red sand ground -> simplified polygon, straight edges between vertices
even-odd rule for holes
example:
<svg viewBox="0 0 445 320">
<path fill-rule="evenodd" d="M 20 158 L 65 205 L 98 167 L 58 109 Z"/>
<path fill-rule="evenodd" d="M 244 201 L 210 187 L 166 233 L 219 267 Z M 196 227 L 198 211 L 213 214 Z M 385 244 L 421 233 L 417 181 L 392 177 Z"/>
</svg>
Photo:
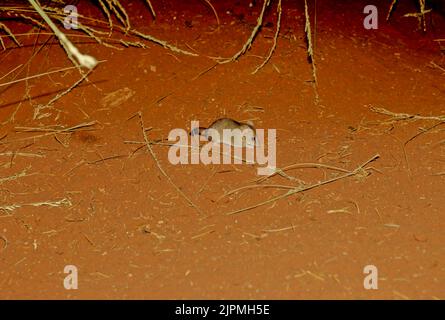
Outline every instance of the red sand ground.
<svg viewBox="0 0 445 320">
<path fill-rule="evenodd" d="M 230 56 L 240 49 L 254 27 L 262 2 L 249 9 L 247 1 L 236 2 L 213 1 L 222 23 L 217 31 L 216 20 L 205 1 L 165 1 L 155 7 L 159 18 L 154 22 L 142 1 L 124 5 L 136 28 L 185 49 L 199 52 L 199 58 L 178 54 L 146 41 L 147 49 L 133 48 L 118 50 L 102 46 L 89 39 L 72 37 L 81 50 L 107 62 L 99 65 L 85 82 L 57 101 L 47 117 L 33 121 L 33 111 L 79 79 L 78 71 L 70 70 L 0 88 L 0 206 L 23 205 L 12 210 L 2 210 L 0 220 L 0 298 L 212 298 L 299 299 L 318 298 L 341 299 L 405 298 L 416 299 L 445 298 L 445 232 L 445 130 L 440 124 L 406 143 L 409 139 L 439 122 L 433 120 L 385 122 L 388 117 L 371 111 L 369 104 L 396 112 L 436 116 L 445 114 L 445 71 L 445 57 L 436 39 L 445 38 L 445 21 L 438 8 L 428 20 L 428 32 L 418 32 L 416 19 L 401 16 L 416 9 L 409 1 L 400 1 L 389 24 L 384 21 L 389 1 L 376 2 L 380 11 L 379 30 L 368 31 L 362 27 L 364 1 L 318 1 L 315 46 L 320 104 L 315 106 L 311 67 L 306 58 L 303 2 L 283 1 L 283 19 L 277 49 L 269 63 L 255 75 L 250 74 L 269 52 L 276 26 L 276 0 L 266 14 L 264 26 L 250 50 L 236 62 L 218 66 L 200 75 L 215 63 L 208 56 Z M 138 117 L 131 117 L 142 110 L 149 139 L 166 138 L 171 128 L 189 128 L 191 120 L 200 120 L 204 125 L 222 116 L 254 121 L 257 128 L 277 128 L 277 159 L 279 168 L 295 163 L 319 163 L 352 170 L 378 153 L 380 158 L 368 165 L 370 175 L 350 177 L 233 216 L 225 213 L 264 201 L 287 190 L 268 188 L 248 189 L 219 200 L 226 191 L 256 183 L 255 165 L 170 165 L 166 146 L 152 146 L 162 167 L 187 196 L 210 217 L 203 219 L 178 193 L 164 177 L 145 148 L 124 141 L 144 141 Z M 7 50 L 0 55 L 2 76 L 32 58 L 26 68 L 2 78 L 1 82 L 71 66 L 54 37 L 43 34 L 17 38 L 28 46 L 17 48 L 6 38 Z M 297 178 L 311 184 L 340 174 L 329 169 L 301 168 L 286 171 L 294 180 L 274 176 L 265 184 L 298 185 Z M 18 127 L 71 126 L 94 121 L 98 123 L 89 130 L 30 138 L 43 132 L 23 133 Z M 79 272 L 79 290 L 64 290 L 65 265 L 76 265 Z M 378 290 L 364 290 L 364 266 L 375 265 L 379 273 Z M 103 18 L 97 8 L 82 1 L 78 7 L 81 14 Z M 56 207 L 24 205 L 66 198 L 69 202 Z M 30 27 L 4 20 L 15 33 L 30 31 Z M 23 172 L 27 175 L 4 179 Z M 312 0 L 310 14 L 314 17 Z"/>
</svg>

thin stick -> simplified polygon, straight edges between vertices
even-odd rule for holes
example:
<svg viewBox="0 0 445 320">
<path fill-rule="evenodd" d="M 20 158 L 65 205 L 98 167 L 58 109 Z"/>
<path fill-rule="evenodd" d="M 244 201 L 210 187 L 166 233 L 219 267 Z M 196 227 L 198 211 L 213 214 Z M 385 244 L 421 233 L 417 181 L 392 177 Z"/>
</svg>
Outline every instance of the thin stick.
<svg viewBox="0 0 445 320">
<path fill-rule="evenodd" d="M 220 22 L 217 12 L 211 3 L 210 0 L 204 0 L 210 7 L 212 10 L 216 18 L 218 26 L 219 29 L 220 26 Z"/>
<path fill-rule="evenodd" d="M 312 40 L 311 27 L 310 18 L 308 12 L 307 0 L 305 0 L 305 30 L 306 36 L 308 43 L 308 47 L 307 51 L 308 55 L 310 58 L 311 62 L 313 79 L 314 83 L 315 102 L 317 104 L 319 103 L 318 86 L 317 74 L 316 67 L 315 59 L 313 49 Z"/>
<path fill-rule="evenodd" d="M 266 229 L 262 230 L 263 232 L 272 233 L 285 231 L 290 230 L 295 230 L 295 226 L 292 225 L 292 226 L 282 228 L 278 229 Z"/>
<path fill-rule="evenodd" d="M 198 54 L 187 51 L 179 48 L 164 41 L 138 31 L 127 26 L 116 25 L 114 28 L 122 32 L 126 35 L 131 34 L 144 39 L 148 40 L 174 52 L 192 56 L 198 56 Z M 93 33 L 104 33 L 86 26 L 85 26 L 78 22 L 78 27 L 89 36 L 101 44 L 107 46 L 105 40 L 108 41 L 120 42 L 123 44 L 120 40 L 112 39 L 104 39 L 104 41 Z M 106 25 L 110 28 L 109 35 L 111 34 L 113 26 L 112 21 L 110 26 L 111 17 L 107 22 L 102 20 L 94 19 L 78 14 L 78 17 L 84 20 Z M 56 17 L 54 18 L 63 23 L 65 15 L 62 13 L 57 12 L 54 8 L 45 7 L 45 10 L 50 11 L 50 15 Z M 110 13 L 103 1 L 98 1 L 106 15 L 107 15 L 106 11 L 108 10 L 108 15 Z M 33 11 L 26 9 L 19 8 L 14 11 L 25 12 L 33 12 Z M 75 37 L 80 37 L 72 33 L 68 35 Z M 118 48 L 114 46 L 110 46 L 113 48 Z M 0 40 L 1 40 L 3 36 L 0 36 Z M 121 22 L 126 20 L 121 17 L 123 19 Z M 72 62 L 76 65 L 75 61 Z M 2 9 L 0 6 L 0 11 Z M 35 0 L 28 0 L 33 1 Z"/>
<path fill-rule="evenodd" d="M 431 9 L 425 10 L 425 0 L 418 0 L 419 2 L 420 12 L 412 13 L 408 13 L 403 16 L 406 17 L 414 17 L 418 19 L 418 27 L 419 29 L 423 29 L 423 31 L 426 32 L 426 21 L 425 14 L 430 12 L 433 10 Z M 423 24 L 423 28 L 422 27 Z"/>
<path fill-rule="evenodd" d="M 0 78 L 0 80 L 1 80 L 9 75 L 15 71 L 19 68 L 23 66 L 23 64 L 19 64 L 21 65 L 17 65 L 14 69 L 11 70 Z"/>
<path fill-rule="evenodd" d="M 73 62 L 75 65 L 79 64 L 89 69 L 93 69 L 96 65 L 97 61 L 94 57 L 81 53 L 68 39 L 65 34 L 61 32 L 39 5 L 35 0 L 28 0 L 35 9 L 50 27 L 59 40 L 62 46 L 65 50 L 68 56 Z M 76 58 L 77 61 L 73 60 L 73 57 Z"/>
<path fill-rule="evenodd" d="M 404 144 L 405 147 L 409 142 L 411 142 L 412 141 L 419 136 L 427 132 L 444 123 L 445 123 L 445 121 L 440 121 L 432 126 L 419 132 L 407 140 Z"/>
<path fill-rule="evenodd" d="M 44 158 L 45 156 L 45 155 L 33 153 L 20 152 L 16 152 L 8 151 L 9 152 L 4 152 L 0 153 L 0 156 L 11 156 L 15 157 L 18 156 L 27 157 L 31 157 Z"/>
<path fill-rule="evenodd" d="M 281 23 L 281 17 L 282 13 L 281 0 L 278 0 L 278 4 L 277 11 L 278 12 L 277 25 L 276 31 L 274 37 L 273 44 L 270 50 L 268 55 L 264 61 L 258 66 L 257 67 L 252 73 L 253 74 L 257 73 L 263 66 L 267 64 L 267 63 L 270 59 L 277 45 L 278 34 L 279 34 Z"/>
<path fill-rule="evenodd" d="M 145 144 L 148 150 L 155 162 L 157 166 L 160 171 L 168 181 L 185 200 L 194 208 L 201 214 L 204 215 L 200 208 L 196 206 L 190 198 L 174 183 L 161 166 L 151 146 L 147 136 L 146 134 L 145 127 L 141 112 L 138 113 L 138 114 L 140 121 L 141 128 L 144 138 Z"/>
<path fill-rule="evenodd" d="M 1 23 L 0 24 L 0 29 L 6 30 L 5 31 L 9 37 L 11 37 L 18 47 L 22 46 L 20 44 L 14 35 L 11 31 L 5 24 Z M 0 37 L 0 42 L 4 50 L 6 50 L 3 40 Z"/>
<path fill-rule="evenodd" d="M 375 107 L 371 105 L 369 106 L 372 111 L 376 113 L 383 114 L 391 116 L 391 118 L 386 121 L 391 121 L 412 120 L 428 120 L 445 121 L 445 115 L 435 116 L 428 116 L 416 115 L 404 113 L 395 113 L 388 110 L 384 108 L 376 107 Z"/>
<path fill-rule="evenodd" d="M 46 206 L 54 207 L 67 206 L 71 206 L 72 204 L 70 200 L 66 198 L 65 198 L 58 200 L 54 200 L 38 202 L 29 203 L 15 204 L 0 206 L 0 210 L 11 211 L 13 211 L 18 208 L 26 206 L 31 206 L 35 207 Z"/>
<path fill-rule="evenodd" d="M 232 62 L 236 60 L 242 55 L 251 47 L 252 43 L 260 28 L 262 24 L 263 17 L 266 9 L 270 2 L 270 0 L 264 0 L 263 6 L 260 14 L 258 18 L 257 19 L 257 23 L 253 30 L 252 31 L 250 36 L 241 49 L 230 58 L 228 58 L 217 60 L 219 61 L 217 62 L 222 64 Z"/>
<path fill-rule="evenodd" d="M 104 12 L 107 18 L 109 27 L 109 36 L 111 36 L 113 29 L 113 22 L 111 16 L 111 15 L 108 9 L 103 1 L 104 0 L 100 0 L 98 1 L 100 6 Z"/>
<path fill-rule="evenodd" d="M 109 35 L 111 35 L 113 28 L 113 24 L 111 16 L 112 11 L 116 17 L 118 21 L 120 21 L 126 30 L 130 29 L 130 23 L 128 15 L 124 8 L 118 0 L 105 0 L 105 2 L 102 0 L 98 0 L 99 4 L 101 8 L 104 12 L 107 18 L 108 22 L 109 31 Z M 46 9 L 53 9 L 53 11 L 57 11 L 53 8 L 46 7 Z M 78 17 L 84 18 L 82 15 L 78 14 Z M 88 18 L 88 20 L 96 20 L 94 19 Z M 99 20 L 95 21 L 103 22 Z"/>
<path fill-rule="evenodd" d="M 230 195 L 238 192 L 242 190 L 257 188 L 268 188 L 285 189 L 289 189 L 294 190 L 295 188 L 295 186 L 284 185 L 266 184 L 268 185 L 262 184 L 260 185 L 251 185 L 245 186 L 235 189 L 232 190 L 224 194 L 217 199 L 216 202 L 220 201 L 221 199 Z"/>
<path fill-rule="evenodd" d="M 51 74 L 65 71 L 78 68 L 76 66 L 73 66 L 69 67 L 63 68 L 56 70 L 47 72 L 19 79 L 0 84 L 0 87 L 5 86 L 19 82 L 27 80 L 36 78 L 47 75 Z"/>
<path fill-rule="evenodd" d="M 407 165 L 409 174 L 411 175 L 411 170 L 409 165 L 408 160 L 406 149 L 407 144 L 415 139 L 419 136 L 431 130 L 440 125 L 445 123 L 445 121 L 440 121 L 438 122 L 432 126 L 417 133 L 413 136 L 404 142 L 402 146 L 405 161 Z"/>
<path fill-rule="evenodd" d="M 193 81 L 197 79 L 213 69 L 217 66 L 218 66 L 218 63 L 216 63 L 202 71 L 190 80 Z"/>
<path fill-rule="evenodd" d="M 136 30 L 129 29 L 128 32 L 140 37 L 160 45 L 174 52 L 181 53 L 185 55 L 194 56 L 198 56 L 198 54 L 178 48 L 177 47 L 172 45 L 165 41 L 156 38 L 150 35 L 145 34 Z"/>
<path fill-rule="evenodd" d="M 156 13 L 152 5 L 150 0 L 146 0 L 147 3 L 149 7 L 154 19 L 156 19 Z"/>
<path fill-rule="evenodd" d="M 26 169 L 21 172 L 11 176 L 0 178 L 0 184 L 5 183 L 3 182 L 17 180 L 19 178 L 33 175 L 35 174 L 27 174 Z"/>
<path fill-rule="evenodd" d="M 215 232 L 215 230 L 209 230 L 207 231 L 202 233 L 191 237 L 192 241 L 193 240 L 200 238 L 204 236 Z"/>
<path fill-rule="evenodd" d="M 362 173 L 367 170 L 363 168 L 371 162 L 379 158 L 381 155 L 377 154 L 359 166 L 354 170 L 339 176 L 326 180 L 307 186 L 297 187 L 292 189 L 285 193 L 262 202 L 255 204 L 251 206 L 240 209 L 230 212 L 226 213 L 226 215 L 231 215 L 239 213 L 253 209 L 276 201 L 287 197 L 291 195 L 319 187 L 342 179 Z"/>
<path fill-rule="evenodd" d="M 386 17 L 386 21 L 388 21 L 390 17 L 393 10 L 394 5 L 396 4 L 397 0 L 393 0 L 390 6 Z"/>
<path fill-rule="evenodd" d="M 20 18 L 21 17 L 24 19 L 29 20 L 35 24 L 41 29 L 45 29 L 46 27 L 45 25 L 36 19 L 35 19 L 32 17 L 22 14 L 20 14 Z"/>
<path fill-rule="evenodd" d="M 445 68 L 442 67 L 437 64 L 433 61 L 430 61 L 431 66 L 440 70 L 444 72 L 445 72 Z"/>
<path fill-rule="evenodd" d="M 45 46 L 47 43 L 52 37 L 53 36 L 49 37 L 48 38 L 36 51 L 35 48 L 39 34 L 40 33 L 37 33 L 37 37 L 33 48 L 33 53 L 25 64 L 23 64 L 19 71 L 14 75 L 12 80 L 16 79 L 16 78 L 21 72 L 27 68 L 27 76 L 29 73 L 29 71 L 31 64 L 32 61 Z M 15 111 L 13 111 L 8 120 L 6 120 L 1 124 L 4 124 L 14 120 L 15 115 L 18 111 L 22 103 L 22 101 L 20 101 L 20 102 L 16 108 Z M 25 77 L 26 84 L 26 88 L 25 92 L 26 92 L 22 99 L 27 98 L 30 100 L 32 98 L 30 98 L 28 82 Z"/>
<path fill-rule="evenodd" d="M 4 142 L 7 143 L 29 140 L 30 139 L 34 139 L 58 134 L 63 133 L 67 133 L 72 132 L 83 129 L 83 128 L 88 127 L 94 126 L 98 122 L 96 121 L 91 121 L 93 122 L 83 123 L 67 128 L 58 129 L 46 128 L 37 128 L 21 127 L 17 127 L 16 126 L 15 131 L 28 132 L 46 132 L 46 133 L 29 137 L 13 140 Z M 92 129 L 87 129 L 90 130 L 94 130 L 94 128 L 90 128 Z"/>
<path fill-rule="evenodd" d="M 42 127 L 16 127 L 13 129 L 17 132 L 38 132 L 61 133 L 71 132 L 82 129 L 87 128 L 88 131 L 95 130 L 94 128 L 89 128 L 89 127 L 93 126 L 99 122 L 95 121 L 90 121 L 92 122 L 82 123 L 71 127 L 65 128 L 63 127 L 59 129 L 58 128 Z"/>
<path fill-rule="evenodd" d="M 257 180 L 257 182 L 261 182 L 272 177 L 281 172 L 284 172 L 292 169 L 305 168 L 321 168 L 334 170 L 342 172 L 349 172 L 348 170 L 341 168 L 329 165 L 318 163 L 296 163 L 287 166 L 280 169 L 276 169 L 275 172 L 270 175 L 266 176 L 263 177 Z"/>
<path fill-rule="evenodd" d="M 46 117 L 50 115 L 49 113 L 41 114 L 39 113 L 43 110 L 52 108 L 52 104 L 70 92 L 84 80 L 86 79 L 88 75 L 92 72 L 92 69 L 89 69 L 88 72 L 83 74 L 82 77 L 67 89 L 53 97 L 47 104 L 43 105 L 38 105 L 34 110 L 34 114 L 33 119 L 40 119 L 44 117 Z"/>
</svg>

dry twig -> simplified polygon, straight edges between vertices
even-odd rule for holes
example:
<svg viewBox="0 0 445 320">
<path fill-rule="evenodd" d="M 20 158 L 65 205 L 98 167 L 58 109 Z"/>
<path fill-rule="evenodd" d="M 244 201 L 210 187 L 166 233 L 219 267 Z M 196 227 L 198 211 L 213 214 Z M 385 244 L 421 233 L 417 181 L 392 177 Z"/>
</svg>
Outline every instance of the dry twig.
<svg viewBox="0 0 445 320">
<path fill-rule="evenodd" d="M 148 150 L 156 164 L 159 170 L 162 174 L 168 181 L 176 190 L 189 204 L 191 206 L 196 209 L 199 213 L 203 215 L 203 213 L 200 208 L 196 206 L 190 198 L 174 183 L 170 177 L 164 170 L 161 166 L 151 146 L 147 136 L 142 114 L 140 111 L 138 114 L 140 120 L 140 124 L 146 146 Z"/>
<path fill-rule="evenodd" d="M 330 179 L 325 180 L 317 183 L 306 186 L 297 187 L 293 188 L 285 193 L 262 202 L 240 209 L 226 213 L 226 215 L 231 215 L 236 214 L 256 208 L 267 204 L 276 202 L 278 200 L 285 198 L 294 194 L 299 193 L 325 185 L 348 177 L 355 176 L 362 176 L 368 174 L 367 169 L 364 167 L 381 156 L 377 154 L 362 164 L 352 171 L 349 172 Z M 230 192 L 226 194 L 231 194 Z"/>
<path fill-rule="evenodd" d="M 308 48 L 307 51 L 311 62 L 313 79 L 313 84 L 315 96 L 315 103 L 317 104 L 319 103 L 318 84 L 316 66 L 314 54 L 313 50 L 312 37 L 310 18 L 308 12 L 307 0 L 305 0 L 305 31 L 308 44 Z"/>
<path fill-rule="evenodd" d="M 260 14 L 258 18 L 257 19 L 257 23 L 253 30 L 252 31 L 250 36 L 241 49 L 230 58 L 221 59 L 221 58 L 216 61 L 221 64 L 235 61 L 242 55 L 251 47 L 252 43 L 258 32 L 262 24 L 264 13 L 270 2 L 270 0 L 264 0 L 263 6 Z"/>
<path fill-rule="evenodd" d="M 277 11 L 278 15 L 277 20 L 277 25 L 275 35 L 274 34 L 273 44 L 266 59 L 258 66 L 257 67 L 252 73 L 253 74 L 257 73 L 262 67 L 264 67 L 270 59 L 277 45 L 278 34 L 279 34 L 281 23 L 282 9 L 281 4 L 281 0 L 278 0 Z"/>
</svg>

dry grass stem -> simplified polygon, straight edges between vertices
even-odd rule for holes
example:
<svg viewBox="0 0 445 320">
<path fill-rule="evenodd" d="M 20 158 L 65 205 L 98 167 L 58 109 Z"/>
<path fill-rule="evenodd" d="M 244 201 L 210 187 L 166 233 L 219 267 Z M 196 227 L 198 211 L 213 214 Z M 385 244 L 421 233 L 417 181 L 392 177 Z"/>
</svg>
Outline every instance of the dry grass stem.
<svg viewBox="0 0 445 320">
<path fill-rule="evenodd" d="M 0 156 L 10 156 L 17 157 L 15 156 L 29 157 L 44 158 L 45 156 L 45 155 L 33 153 L 19 152 L 14 152 L 10 151 L 8 152 L 4 152 L 0 153 Z"/>
<path fill-rule="evenodd" d="M 67 54 L 70 59 L 76 66 L 80 65 L 89 69 L 93 69 L 96 65 L 97 61 L 94 57 L 81 53 L 71 42 L 66 36 L 65 34 L 61 32 L 35 0 L 28 0 L 34 8 L 50 27 L 59 40 L 62 46 L 65 50 Z M 76 59 L 74 61 L 73 57 Z"/>
<path fill-rule="evenodd" d="M 147 3 L 149 7 L 154 19 L 156 19 L 156 13 L 154 9 L 150 0 L 146 0 Z"/>
<path fill-rule="evenodd" d="M 29 140 L 58 134 L 65 133 L 71 133 L 77 131 L 86 131 L 95 130 L 95 128 L 91 128 L 98 123 L 95 121 L 83 123 L 67 128 L 41 127 L 31 128 L 33 127 L 16 127 L 14 128 L 16 132 L 45 132 L 44 134 L 36 135 L 29 137 L 8 141 L 4 142 L 6 143 Z"/>
<path fill-rule="evenodd" d="M 53 103 L 72 91 L 75 87 L 76 87 L 87 78 L 87 76 L 91 73 L 92 69 L 89 69 L 87 73 L 83 74 L 81 78 L 75 82 L 75 83 L 65 90 L 59 93 L 55 96 L 47 103 L 44 105 L 38 105 L 34 110 L 33 120 L 34 119 L 41 119 L 45 117 L 48 117 L 52 114 L 48 113 L 40 113 L 44 110 L 51 109 L 53 108 Z"/>
<path fill-rule="evenodd" d="M 129 32 L 130 33 L 137 36 L 155 43 L 162 46 L 167 49 L 171 50 L 171 51 L 191 56 L 198 56 L 198 54 L 185 50 L 184 50 L 172 45 L 165 41 L 156 38 L 150 35 L 145 34 L 136 30 L 131 29 Z"/>
<path fill-rule="evenodd" d="M 384 108 L 376 107 L 375 107 L 371 105 L 369 107 L 373 112 L 390 116 L 392 117 L 385 121 L 386 122 L 390 122 L 412 120 L 434 120 L 438 121 L 443 122 L 445 121 L 445 115 L 435 116 L 428 116 L 416 115 L 404 113 L 395 113 L 388 110 Z"/>
<path fill-rule="evenodd" d="M 193 236 L 190 238 L 193 240 L 200 238 L 204 236 L 215 232 L 215 230 L 211 230 L 204 232 L 200 234 Z"/>
<path fill-rule="evenodd" d="M 252 73 L 253 74 L 257 73 L 260 69 L 264 67 L 270 59 L 277 45 L 277 41 L 280 29 L 281 23 L 282 9 L 281 4 L 281 0 L 278 0 L 277 11 L 278 16 L 277 19 L 277 25 L 273 41 L 273 44 L 266 58 Z"/>
<path fill-rule="evenodd" d="M 293 190 L 297 187 L 293 186 L 285 185 L 269 184 L 267 184 L 262 185 L 250 185 L 237 188 L 230 191 L 224 194 L 217 199 L 216 202 L 220 201 L 221 199 L 231 195 L 235 193 L 237 193 L 243 190 L 258 188 L 264 188 L 283 189 L 288 189 Z"/>
<path fill-rule="evenodd" d="M 108 5 L 110 11 L 114 12 L 114 13 L 117 18 L 128 31 L 131 27 L 128 14 L 124 8 L 118 0 L 105 0 Z"/>
<path fill-rule="evenodd" d="M 174 183 L 170 177 L 164 170 L 161 166 L 158 160 L 156 155 L 153 150 L 148 139 L 143 119 L 142 114 L 140 111 L 138 114 L 140 120 L 140 124 L 146 146 L 148 150 L 156 164 L 159 170 L 162 174 L 168 181 L 176 190 L 189 204 L 191 206 L 202 215 L 203 215 L 203 213 L 200 208 L 196 206 L 190 198 Z"/>
<path fill-rule="evenodd" d="M 396 4 L 397 0 L 392 0 L 392 2 L 390 6 L 386 17 L 386 21 L 388 21 L 393 11 L 394 5 Z"/>
<path fill-rule="evenodd" d="M 77 26 L 79 30 L 86 33 L 88 37 L 105 46 L 116 49 L 120 49 L 118 47 L 108 44 L 108 42 L 119 42 L 123 45 L 132 42 L 121 39 L 103 38 L 96 35 L 101 34 L 108 34 L 110 38 L 113 28 L 120 31 L 126 36 L 131 35 L 150 41 L 174 52 L 192 56 L 197 56 L 199 55 L 179 48 L 155 37 L 143 33 L 131 28 L 130 22 L 125 10 L 118 0 L 100 0 L 99 5 L 107 16 L 107 21 L 95 19 L 79 14 L 77 15 L 80 20 L 101 25 L 107 25 L 109 29 L 108 32 L 103 32 L 81 23 L 77 21 Z M 66 35 L 61 33 L 50 19 L 50 17 L 63 24 L 66 14 L 59 8 L 53 8 L 46 5 L 44 8 L 40 8 L 42 13 L 48 16 L 48 20 L 56 29 L 58 33 L 62 38 L 62 44 L 69 50 L 78 50 L 65 41 Z M 9 8 L 0 7 L 0 11 L 4 11 L 13 12 L 18 15 L 25 13 L 30 14 L 35 12 L 26 7 L 7 7 Z M 112 12 L 123 25 L 123 26 L 118 25 L 114 27 L 111 16 Z M 72 53 L 68 51 L 68 56 L 77 67 L 77 61 L 72 59 Z M 77 35 L 71 33 L 70 36 L 76 37 Z M 52 29 L 56 33 L 47 20 L 45 19 Z M 76 55 L 82 59 L 76 52 Z M 0 40 L 3 41 L 1 37 Z"/>
<path fill-rule="evenodd" d="M 64 199 L 56 200 L 52 200 L 39 202 L 27 203 L 15 204 L 0 206 L 0 210 L 9 211 L 13 211 L 19 208 L 27 206 L 37 207 L 44 206 L 55 207 L 68 206 L 72 206 L 72 204 L 70 200 L 66 198 L 62 198 Z"/>
<path fill-rule="evenodd" d="M 433 68 L 436 68 L 444 72 L 445 72 L 445 68 L 444 68 L 437 64 L 433 61 L 431 61 L 430 64 Z"/>
<path fill-rule="evenodd" d="M 336 171 L 345 172 L 349 172 L 348 170 L 334 166 L 320 163 L 295 163 L 282 168 L 278 168 L 274 170 L 276 171 L 270 175 L 266 176 L 263 177 L 257 180 L 257 182 L 262 182 L 278 174 L 280 175 L 286 171 L 294 169 L 311 168 L 317 168 L 328 169 Z"/>
<path fill-rule="evenodd" d="M 315 98 L 315 103 L 318 104 L 319 102 L 318 86 L 317 73 L 315 60 L 312 41 L 312 36 L 310 18 L 308 12 L 307 0 L 305 0 L 305 30 L 308 46 L 307 52 L 311 62 L 313 79 L 313 83 Z"/>
<path fill-rule="evenodd" d="M 257 19 L 257 23 L 253 30 L 252 31 L 250 36 L 241 49 L 230 58 L 219 58 L 217 61 L 222 64 L 232 62 L 236 60 L 242 55 L 251 47 L 252 43 L 258 32 L 262 24 L 264 13 L 270 2 L 270 0 L 264 0 L 263 6 L 260 14 L 258 18 Z"/>
<path fill-rule="evenodd" d="M 36 78 L 51 74 L 65 71 L 77 68 L 74 66 L 71 67 L 63 68 L 56 70 L 43 73 L 31 76 L 27 76 L 27 77 L 15 80 L 0 84 L 0 87 L 9 85 L 23 81 L 25 81 Z"/>
<path fill-rule="evenodd" d="M 27 170 L 26 169 L 21 172 L 11 176 L 0 178 L 0 185 L 4 183 L 4 182 L 16 180 L 22 177 L 30 176 L 35 174 L 36 173 L 31 174 L 27 174 Z"/>
<path fill-rule="evenodd" d="M 211 3 L 210 0 L 202 0 L 206 2 L 213 12 L 213 14 L 214 14 L 217 21 L 218 29 L 220 26 L 220 22 L 217 12 L 214 7 Z"/>
<path fill-rule="evenodd" d="M 272 233 L 281 232 L 291 230 L 293 230 L 294 232 L 295 228 L 292 224 L 292 226 L 276 229 L 266 229 L 262 230 L 263 232 Z"/>
<path fill-rule="evenodd" d="M 231 215 L 236 214 L 256 208 L 271 203 L 273 203 L 281 199 L 285 198 L 294 194 L 299 193 L 313 189 L 324 185 L 332 183 L 339 180 L 354 176 L 362 177 L 368 174 L 367 169 L 364 167 L 381 156 L 377 154 L 362 164 L 352 171 L 349 172 L 330 179 L 325 180 L 317 183 L 305 186 L 297 187 L 294 188 L 285 193 L 262 202 L 240 209 L 226 213 L 226 215 Z"/>
<path fill-rule="evenodd" d="M 110 12 L 107 7 L 103 1 L 104 0 L 98 0 L 99 4 L 101 8 L 104 12 L 108 21 L 109 29 L 109 36 L 111 36 L 113 29 L 113 23 Z"/>
<path fill-rule="evenodd" d="M 9 37 L 13 39 L 14 43 L 19 47 L 21 46 L 20 44 L 14 35 L 8 27 L 4 24 L 0 22 L 0 29 L 2 29 L 6 32 Z M 3 39 L 0 36 L 0 43 L 2 46 L 4 51 L 5 50 L 6 50 Z"/>
<path fill-rule="evenodd" d="M 425 5 L 426 0 L 418 0 L 419 2 L 419 7 L 420 11 L 415 13 L 408 13 L 403 16 L 406 17 L 414 17 L 418 19 L 418 28 L 424 30 L 422 31 L 426 32 L 426 21 L 425 14 L 430 12 L 432 11 L 431 9 L 425 10 Z"/>
</svg>

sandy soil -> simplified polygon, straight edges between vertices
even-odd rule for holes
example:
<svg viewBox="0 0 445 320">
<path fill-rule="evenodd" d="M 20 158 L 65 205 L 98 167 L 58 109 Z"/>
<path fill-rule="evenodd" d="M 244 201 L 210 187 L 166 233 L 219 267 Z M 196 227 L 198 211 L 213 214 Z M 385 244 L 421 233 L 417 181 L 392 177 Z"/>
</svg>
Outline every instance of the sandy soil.
<svg viewBox="0 0 445 320">
<path fill-rule="evenodd" d="M 445 299 L 445 128 L 440 118 L 391 120 L 391 116 L 376 113 L 371 106 L 399 113 L 437 117 L 445 115 L 445 56 L 437 39 L 445 38 L 445 19 L 439 7 L 427 18 L 427 33 L 417 30 L 417 19 L 401 17 L 417 8 L 409 1 L 400 1 L 389 23 L 384 21 L 389 1 L 377 1 L 380 17 L 378 30 L 363 29 L 363 1 L 318 1 L 315 49 L 320 104 L 315 104 L 311 65 L 307 61 L 303 2 L 283 1 L 282 23 L 277 47 L 270 61 L 257 74 L 250 74 L 265 58 L 273 42 L 277 18 L 275 0 L 266 13 L 262 29 L 250 49 L 234 63 L 216 65 L 212 57 L 229 57 L 242 48 L 256 23 L 263 2 L 259 1 L 250 9 L 247 1 L 213 1 L 221 23 L 219 29 L 211 9 L 202 1 L 185 2 L 169 0 L 155 6 L 158 17 L 154 22 L 144 2 L 128 2 L 125 7 L 135 28 L 198 55 L 189 57 L 135 37 L 124 39 L 143 42 L 148 48 L 111 49 L 84 37 L 71 37 L 81 50 L 104 61 L 82 83 L 33 118 L 36 109 L 74 84 L 80 77 L 75 68 L 0 87 L 0 286 L 0 298 L 114 298 L 377 299 Z M 292 164 L 316 163 L 319 167 L 299 166 L 259 183 L 255 165 L 170 165 L 167 146 L 153 145 L 153 151 L 172 183 L 164 176 L 144 144 L 139 111 L 150 140 L 166 138 L 172 128 L 190 129 L 190 120 L 199 120 L 203 126 L 224 115 L 241 121 L 252 120 L 257 128 L 277 129 L 277 166 L 282 168 Z M 10 39 L 3 38 L 8 49 L 0 55 L 1 83 L 72 66 L 55 39 L 43 30 L 10 20 L 2 20 L 16 33 L 33 32 L 33 36 L 16 36 L 25 46 L 17 49 Z M 345 174 L 319 165 L 332 166 L 351 172 L 375 155 L 381 156 L 356 174 L 231 216 L 226 214 L 284 194 L 287 189 L 256 187 L 221 197 L 233 189 L 255 185 L 307 186 Z M 378 268 L 378 290 L 364 290 L 364 267 L 371 264 Z M 78 290 L 66 290 L 63 285 L 66 264 L 78 267 Z M 83 1 L 78 4 L 79 13 L 105 19 L 97 7 Z M 190 205 L 171 183 L 175 184 L 205 215 Z M 123 38 L 117 31 L 111 38 Z M 309 13 L 314 17 L 313 1 Z M 60 131 L 41 131 L 54 127 Z M 24 132 L 29 127 L 40 131 Z"/>
</svg>

